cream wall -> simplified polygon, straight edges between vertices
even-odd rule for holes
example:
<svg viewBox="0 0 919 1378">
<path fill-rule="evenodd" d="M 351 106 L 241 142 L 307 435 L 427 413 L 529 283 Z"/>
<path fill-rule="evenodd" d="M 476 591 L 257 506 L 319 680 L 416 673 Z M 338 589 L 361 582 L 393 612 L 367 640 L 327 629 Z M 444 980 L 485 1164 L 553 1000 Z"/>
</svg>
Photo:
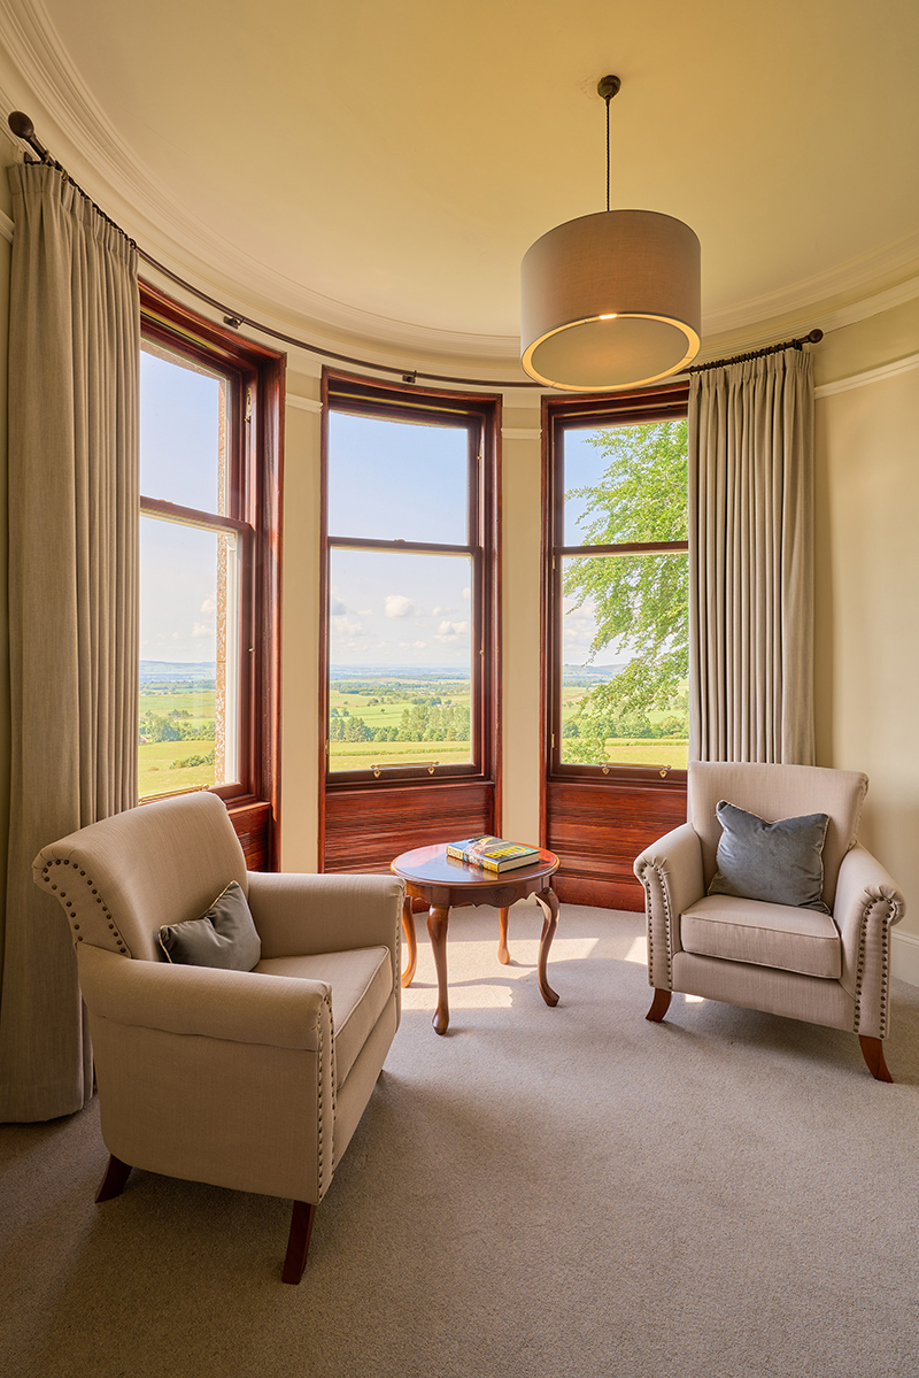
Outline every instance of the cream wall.
<svg viewBox="0 0 919 1378">
<path fill-rule="evenodd" d="M 915 720 L 919 658 L 919 299 L 832 331 L 816 352 L 817 421 L 815 558 L 817 575 L 816 694 L 818 764 L 864 770 L 871 780 L 861 828 L 861 839 L 880 859 L 907 896 L 907 917 L 894 936 L 894 972 L 919 983 L 919 848 L 919 735 Z"/>
<path fill-rule="evenodd" d="M 502 657 L 503 743 L 502 816 L 497 826 L 503 835 L 519 841 L 539 842 L 540 747 L 541 491 L 540 393 L 505 393 L 502 445 Z"/>
<path fill-rule="evenodd" d="M 282 539 L 281 708 L 281 869 L 291 871 L 315 871 L 318 859 L 318 813 L 321 741 L 316 710 L 319 672 L 320 504 L 320 448 L 321 420 L 318 379 L 289 369 L 287 378 Z"/>
</svg>

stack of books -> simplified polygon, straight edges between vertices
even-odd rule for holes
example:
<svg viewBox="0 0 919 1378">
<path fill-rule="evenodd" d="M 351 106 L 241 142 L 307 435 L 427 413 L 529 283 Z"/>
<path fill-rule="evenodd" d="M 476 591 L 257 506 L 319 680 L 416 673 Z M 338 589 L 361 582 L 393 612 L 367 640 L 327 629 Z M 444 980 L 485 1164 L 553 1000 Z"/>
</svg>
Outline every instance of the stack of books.
<svg viewBox="0 0 919 1378">
<path fill-rule="evenodd" d="M 496 872 L 501 872 L 538 861 L 541 850 L 524 844 L 516 844 L 491 835 L 479 835 L 451 843 L 446 846 L 446 856 Z"/>
</svg>

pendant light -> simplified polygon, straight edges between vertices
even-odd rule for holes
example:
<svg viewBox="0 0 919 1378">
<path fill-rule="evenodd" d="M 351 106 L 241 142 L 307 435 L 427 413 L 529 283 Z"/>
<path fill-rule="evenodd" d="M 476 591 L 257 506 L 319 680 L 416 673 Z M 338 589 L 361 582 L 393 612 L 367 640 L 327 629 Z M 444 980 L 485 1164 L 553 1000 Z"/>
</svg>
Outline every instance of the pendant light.
<svg viewBox="0 0 919 1378">
<path fill-rule="evenodd" d="M 609 391 L 650 384 L 677 372 L 690 363 L 700 348 L 701 306 L 699 239 L 687 225 L 671 216 L 651 211 L 609 209 L 609 102 L 621 88 L 618 76 L 605 76 L 596 88 L 607 104 L 607 210 L 562 223 L 538 239 L 524 255 L 521 272 L 521 339 L 523 368 L 535 381 L 569 391 Z"/>
</svg>

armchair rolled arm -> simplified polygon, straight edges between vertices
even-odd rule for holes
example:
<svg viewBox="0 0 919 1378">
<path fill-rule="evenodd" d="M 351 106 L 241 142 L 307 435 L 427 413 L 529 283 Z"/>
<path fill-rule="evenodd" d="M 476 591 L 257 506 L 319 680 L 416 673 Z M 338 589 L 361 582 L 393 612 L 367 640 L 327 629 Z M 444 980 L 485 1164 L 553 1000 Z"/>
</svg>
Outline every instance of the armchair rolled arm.
<svg viewBox="0 0 919 1378">
<path fill-rule="evenodd" d="M 688 822 L 671 831 L 643 851 L 634 861 L 634 872 L 645 890 L 649 951 L 649 981 L 655 988 L 672 989 L 672 973 L 671 966 L 673 953 L 681 950 L 679 935 L 679 915 L 704 893 L 701 845 L 699 837 Z"/>
<path fill-rule="evenodd" d="M 385 945 L 392 951 L 396 975 L 399 971 L 402 906 L 405 888 L 402 880 L 392 875 L 284 873 L 249 872 L 248 879 L 248 901 L 262 941 L 262 958 L 303 955 Z"/>
<path fill-rule="evenodd" d="M 905 915 L 905 899 L 885 869 L 862 845 L 856 845 L 843 858 L 838 875 L 833 917 L 841 937 L 843 956 L 841 983 L 855 1001 L 855 1031 L 861 1035 L 879 1038 L 887 1037 L 889 1021 L 890 929 Z"/>
<path fill-rule="evenodd" d="M 92 1015 L 125 1026 L 141 1027 L 181 1035 L 194 1035 L 235 1042 L 318 1052 L 323 1040 L 331 1040 L 331 990 L 326 982 L 274 975 L 136 960 L 85 944 L 78 948 L 79 976 L 84 999 Z"/>
</svg>

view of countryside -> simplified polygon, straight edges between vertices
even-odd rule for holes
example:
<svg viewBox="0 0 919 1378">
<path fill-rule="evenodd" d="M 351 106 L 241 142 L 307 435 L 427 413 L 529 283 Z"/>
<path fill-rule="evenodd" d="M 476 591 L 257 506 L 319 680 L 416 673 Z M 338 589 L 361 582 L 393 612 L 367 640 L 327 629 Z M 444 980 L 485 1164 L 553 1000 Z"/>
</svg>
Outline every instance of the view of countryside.
<svg viewBox="0 0 919 1378">
<path fill-rule="evenodd" d="M 330 530 L 340 538 L 330 565 L 329 767 L 331 771 L 471 762 L 470 701 L 472 555 L 467 543 L 468 435 L 461 427 L 393 423 L 366 416 L 334 413 L 331 420 Z M 669 544 L 686 540 L 686 422 L 681 421 L 607 428 L 574 427 L 565 433 L 562 562 L 561 759 L 568 763 L 686 767 L 688 725 L 687 556 Z M 236 779 L 236 641 L 231 619 L 238 559 L 232 535 L 153 512 L 142 518 L 139 782 L 142 799 Z M 142 362 L 142 491 L 202 511 L 222 512 L 222 395 L 216 379 L 145 352 Z M 419 533 L 442 547 L 439 554 L 398 549 Z M 380 535 L 389 549 L 357 548 Z"/>
<path fill-rule="evenodd" d="M 470 760 L 470 690 L 468 677 L 449 671 L 406 669 L 394 674 L 348 667 L 332 672 L 330 679 L 330 767 L 333 771 L 366 770 L 373 764 L 460 763 Z M 139 791 L 142 798 L 215 784 L 215 663 L 142 662 L 140 666 Z M 586 732 L 581 738 L 578 711 L 593 688 L 608 681 L 620 667 L 564 667 L 562 682 L 563 760 L 570 761 L 601 759 L 627 764 L 648 764 L 686 768 L 686 691 L 684 686 L 673 711 L 654 711 L 639 723 L 615 724 L 618 735 L 605 737 L 598 748 L 598 733 Z"/>
<path fill-rule="evenodd" d="M 470 761 L 470 688 L 468 676 L 453 670 L 427 670 L 415 667 L 385 673 L 360 667 L 333 668 L 330 677 L 330 769 L 334 771 L 365 770 L 376 764 L 394 766 L 416 762 L 450 764 Z"/>
<path fill-rule="evenodd" d="M 330 770 L 335 771 L 366 769 L 374 765 L 463 763 L 470 760 L 470 691 L 468 678 L 446 670 L 404 669 L 395 674 L 348 666 L 330 673 Z M 684 684 L 669 709 L 655 710 L 621 722 L 579 718 L 579 711 L 587 707 L 591 690 L 610 681 L 623 666 L 564 666 L 562 680 L 563 761 L 601 761 L 685 768 L 687 755 L 686 732 L 688 692 Z"/>
<path fill-rule="evenodd" d="M 183 790 L 212 786 L 215 782 L 216 724 L 216 664 L 140 661 L 138 774 L 140 798 Z"/>
<path fill-rule="evenodd" d="M 563 763 L 641 765 L 686 769 L 688 754 L 688 557 L 684 547 L 687 537 L 687 421 L 679 420 L 609 427 L 569 427 L 563 439 L 564 497 L 561 519 L 561 759 Z"/>
</svg>

